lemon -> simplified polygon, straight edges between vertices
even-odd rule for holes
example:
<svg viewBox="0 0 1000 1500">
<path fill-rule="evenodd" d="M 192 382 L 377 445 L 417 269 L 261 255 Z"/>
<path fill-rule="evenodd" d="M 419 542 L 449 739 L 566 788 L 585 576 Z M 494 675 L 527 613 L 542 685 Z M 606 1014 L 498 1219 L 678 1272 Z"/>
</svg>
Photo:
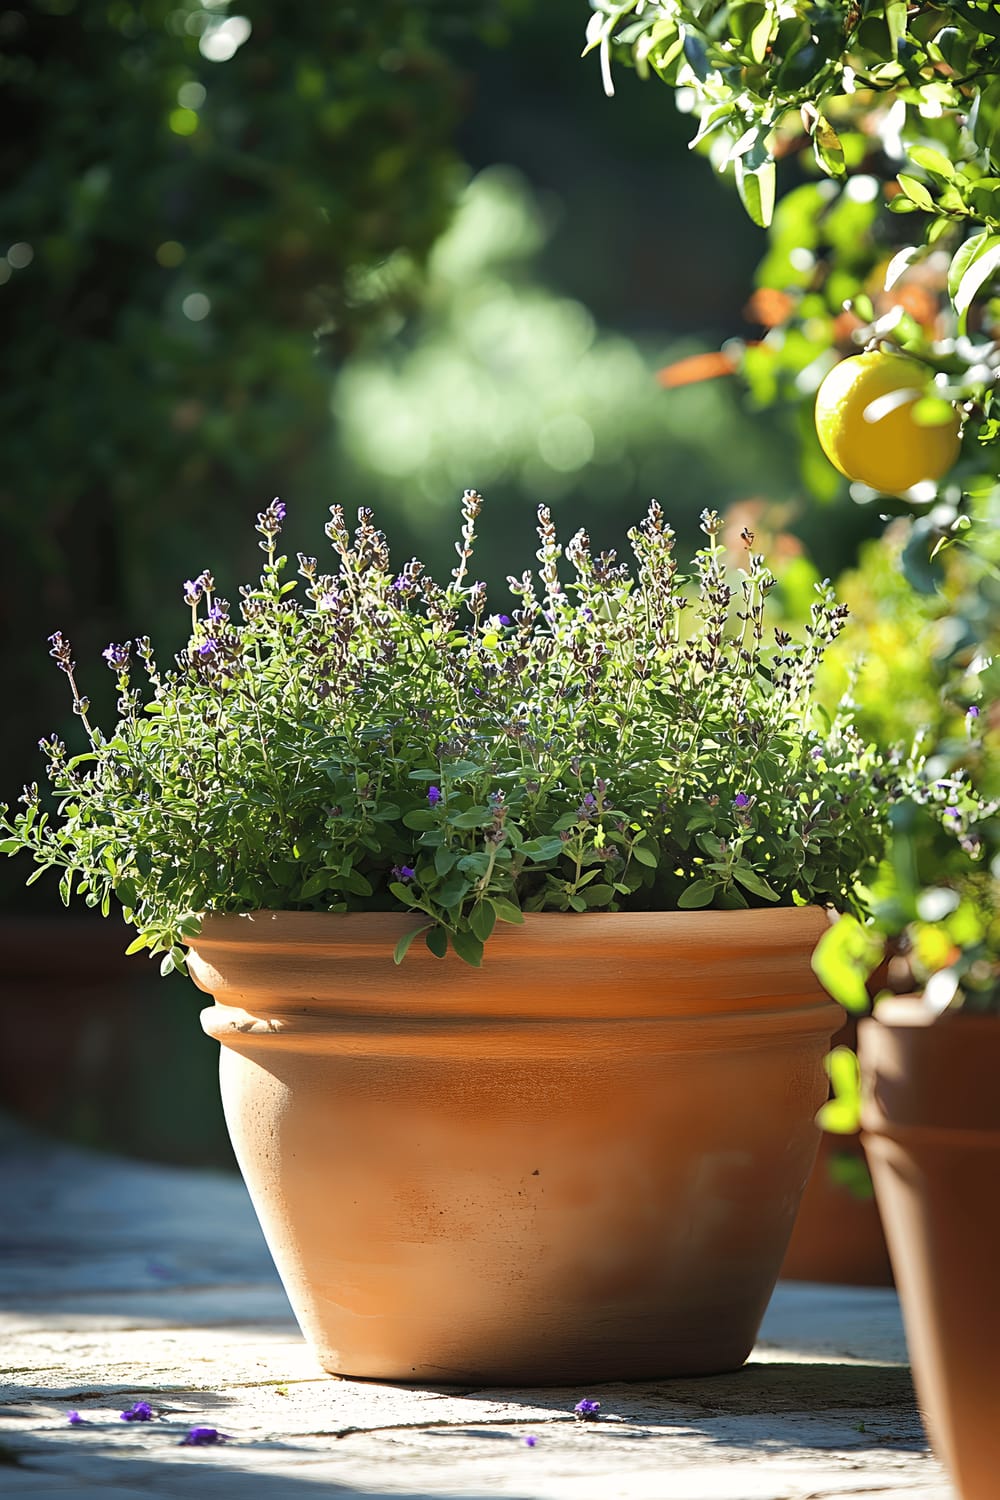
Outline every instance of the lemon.
<svg viewBox="0 0 1000 1500">
<path fill-rule="evenodd" d="M 919 423 L 913 415 L 916 402 L 932 392 L 928 367 L 905 355 L 872 351 L 844 359 L 827 374 L 817 393 L 815 412 L 816 429 L 823 451 L 844 476 L 887 494 L 899 494 L 922 481 L 936 481 L 952 466 L 959 452 L 960 415 L 953 409 L 950 420 L 932 425 Z"/>
</svg>

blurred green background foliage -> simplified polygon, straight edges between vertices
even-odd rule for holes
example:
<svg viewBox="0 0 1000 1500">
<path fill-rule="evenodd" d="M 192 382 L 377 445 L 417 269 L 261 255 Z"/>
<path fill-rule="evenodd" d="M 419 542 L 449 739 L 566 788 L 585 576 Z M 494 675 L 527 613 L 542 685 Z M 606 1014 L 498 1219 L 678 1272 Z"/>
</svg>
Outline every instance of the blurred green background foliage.
<svg viewBox="0 0 1000 1500">
<path fill-rule="evenodd" d="M 229 597 L 258 565 L 252 517 L 276 494 L 288 503 L 287 546 L 314 552 L 329 503 L 372 504 L 399 560 L 415 551 L 440 571 L 451 567 L 460 490 L 473 484 L 486 494 L 479 565 L 500 608 L 505 574 L 531 561 L 535 504 L 551 503 L 562 536 L 586 525 L 598 546 L 617 546 L 654 494 L 688 546 L 703 506 L 728 509 L 731 541 L 749 524 L 780 577 L 775 597 L 788 620 L 806 615 L 817 578 L 842 574 L 857 621 L 831 669 L 830 694 L 842 689 L 859 646 L 876 647 L 854 689 L 866 728 L 882 740 L 930 722 L 942 767 L 970 759 L 963 726 L 977 644 L 997 640 L 996 550 L 968 553 L 963 522 L 997 535 L 995 337 L 990 258 L 1000 231 L 998 47 L 986 6 L 812 3 L 740 0 L 714 7 L 646 3 L 642 23 L 681 18 L 686 36 L 666 27 L 644 59 L 675 96 L 629 71 L 648 30 L 624 31 L 634 5 L 593 0 L 615 63 L 616 97 L 605 98 L 593 63 L 580 61 L 588 8 L 529 0 L 386 0 L 291 7 L 268 0 L 15 0 L 0 16 L 0 80 L 12 125 L 0 137 L 0 326 L 8 369 L 0 399 L 0 525 L 13 563 L 0 594 L 0 680 L 6 731 L 0 750 L 0 799 L 40 772 L 34 742 L 45 731 L 75 736 L 64 682 L 47 657 L 46 636 L 66 631 L 99 714 L 112 710 L 114 683 L 98 657 L 107 640 L 152 633 L 164 657 L 184 639 L 181 581 L 210 566 Z M 850 488 L 820 454 L 811 401 L 825 371 L 873 334 L 892 339 L 937 369 L 943 395 L 968 403 L 963 460 L 937 491 L 901 499 Z M 196 1113 L 163 1145 L 164 1105 L 128 1144 L 149 1154 L 225 1157 L 219 1120 Z M 172 981 L 142 997 L 171 1076 L 186 1077 L 189 1021 Z M 68 1093 L 66 1122 L 84 1139 L 122 1138 L 92 1073 L 80 1100 Z M 0 895 L 11 910 L 51 911 L 52 889 L 21 890 L 22 872 L 0 866 Z M 957 327 L 955 256 L 975 234 L 980 278 Z M 850 44 L 871 62 L 864 87 L 843 95 L 840 45 L 857 9 Z M 978 112 L 970 125 L 970 90 L 948 103 L 942 68 L 982 72 Z M 744 69 L 718 84 L 712 64 L 731 22 Z"/>
</svg>

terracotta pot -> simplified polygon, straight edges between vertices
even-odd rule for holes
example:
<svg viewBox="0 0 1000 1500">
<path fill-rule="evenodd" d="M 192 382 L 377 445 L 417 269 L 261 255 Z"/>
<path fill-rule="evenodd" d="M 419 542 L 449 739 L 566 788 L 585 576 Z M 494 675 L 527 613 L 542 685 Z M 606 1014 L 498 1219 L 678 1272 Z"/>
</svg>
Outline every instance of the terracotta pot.
<svg viewBox="0 0 1000 1500">
<path fill-rule="evenodd" d="M 857 1286 L 892 1286 L 892 1270 L 878 1208 L 870 1187 L 866 1195 L 859 1183 L 867 1173 L 866 1160 L 858 1137 L 823 1135 L 816 1161 L 805 1190 L 780 1275 L 782 1279 Z"/>
<path fill-rule="evenodd" d="M 811 974 L 808 957 L 827 920 L 819 910 L 722 913 L 540 915 L 494 933 L 482 970 L 431 956 L 419 941 L 399 968 L 391 962 L 393 943 L 413 922 L 408 916 L 274 913 L 208 919 L 194 946 L 190 971 L 218 1003 L 201 1020 L 222 1045 L 221 1091 L 234 1149 L 296 1316 L 329 1372 L 421 1383 L 548 1384 L 700 1374 L 735 1369 L 747 1358 L 774 1283 L 819 1136 L 812 1119 L 827 1090 L 821 1061 L 840 1015 Z"/>
<path fill-rule="evenodd" d="M 846 1136 L 823 1133 L 813 1171 L 808 1180 L 780 1274 L 782 1279 L 862 1286 L 891 1286 L 892 1270 L 878 1209 L 871 1186 L 859 1133 Z M 857 1019 L 848 1015 L 832 1040 L 833 1046 L 857 1047 Z M 874 987 L 883 988 L 881 980 Z"/>
<path fill-rule="evenodd" d="M 875 1020 L 862 1021 L 858 1031 L 863 1090 L 862 1137 L 871 1169 L 899 1291 L 917 1393 L 933 1447 L 950 1472 L 962 1500 L 995 1500 L 1000 1486 L 1000 1428 L 996 1420 L 997 1391 L 1000 1387 L 1000 1297 L 996 1288 L 1000 1226 L 1000 1017 L 946 1013 L 935 1020 L 918 999 L 882 1001 Z"/>
</svg>

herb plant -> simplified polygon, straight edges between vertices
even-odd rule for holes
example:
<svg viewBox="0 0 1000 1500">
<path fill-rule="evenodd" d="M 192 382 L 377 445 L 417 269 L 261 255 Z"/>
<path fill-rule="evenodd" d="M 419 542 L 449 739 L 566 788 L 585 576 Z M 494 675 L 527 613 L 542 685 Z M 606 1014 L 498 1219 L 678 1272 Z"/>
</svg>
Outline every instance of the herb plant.
<svg viewBox="0 0 1000 1500">
<path fill-rule="evenodd" d="M 547 509 L 538 510 L 537 571 L 510 578 L 511 614 L 490 612 L 485 586 L 469 572 L 482 497 L 465 492 L 455 568 L 447 584 L 435 582 L 415 558 L 397 570 L 367 508 L 352 535 L 337 505 L 325 530 L 335 555 L 329 567 L 299 553 L 297 582 L 277 550 L 286 508 L 276 500 L 257 517 L 264 571 L 232 610 L 206 571 L 183 586 L 192 634 L 170 670 L 160 671 L 148 638 L 109 646 L 103 655 L 118 681 L 118 723 L 109 735 L 93 724 L 68 641 L 54 634 L 50 652 L 67 678 L 89 747 L 75 755 L 56 736 L 41 741 L 53 797 L 26 786 L 21 811 L 0 813 L 3 852 L 29 851 L 43 872 L 56 867 L 65 903 L 76 893 L 106 914 L 115 898 L 139 933 L 130 949 L 163 953 L 162 970 L 180 966 L 203 912 L 400 910 L 419 918 L 395 950 L 398 962 L 418 933 L 439 958 L 449 949 L 476 965 L 497 921 L 521 923 L 525 912 L 763 907 L 826 903 L 861 913 L 859 882 L 873 872 L 883 851 L 889 810 L 916 772 L 861 740 L 846 704 L 831 716 L 813 706 L 812 685 L 824 651 L 842 629 L 846 611 L 823 583 L 801 640 L 765 625 L 766 601 L 775 581 L 745 530 L 743 567 L 730 571 L 718 514 L 706 510 L 690 577 L 679 571 L 671 529 L 656 501 L 629 535 L 635 569 L 592 549 L 583 531 L 562 548 Z"/>
</svg>

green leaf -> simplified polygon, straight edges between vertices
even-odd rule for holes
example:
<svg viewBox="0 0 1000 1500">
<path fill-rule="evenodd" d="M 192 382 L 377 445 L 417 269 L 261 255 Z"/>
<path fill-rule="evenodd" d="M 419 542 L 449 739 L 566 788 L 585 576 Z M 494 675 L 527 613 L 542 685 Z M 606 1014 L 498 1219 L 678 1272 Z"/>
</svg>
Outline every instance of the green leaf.
<svg viewBox="0 0 1000 1500">
<path fill-rule="evenodd" d="M 918 145 L 906 148 L 909 160 L 930 174 L 944 181 L 952 181 L 956 174 L 956 167 L 942 152 L 932 147 Z"/>
<path fill-rule="evenodd" d="M 745 209 L 752 221 L 760 227 L 768 228 L 772 219 L 775 200 L 776 170 L 773 160 L 768 160 L 753 170 L 748 169 L 745 158 L 737 157 L 735 164 L 735 175 L 738 192 Z"/>
<path fill-rule="evenodd" d="M 125 951 L 125 956 L 131 956 L 149 947 L 152 940 L 149 934 L 140 934 L 130 942 Z"/>
<path fill-rule="evenodd" d="M 658 852 L 644 844 L 638 843 L 632 846 L 631 853 L 632 858 L 639 864 L 649 868 L 657 868 L 659 861 Z"/>
<path fill-rule="evenodd" d="M 761 65 L 765 62 L 769 45 L 776 26 L 777 16 L 768 6 L 763 17 L 757 22 L 749 36 L 749 51 L 755 63 Z"/>
<path fill-rule="evenodd" d="M 448 821 L 451 826 L 457 829 L 471 829 L 485 826 L 493 821 L 493 815 L 491 810 L 477 807 L 464 810 L 449 816 Z"/>
<path fill-rule="evenodd" d="M 901 278 L 905 272 L 915 261 L 923 256 L 926 252 L 923 246 L 907 246 L 896 253 L 889 262 L 886 268 L 884 280 L 884 290 L 891 290 Z"/>
<path fill-rule="evenodd" d="M 860 1075 L 857 1057 L 850 1048 L 842 1046 L 833 1049 L 824 1060 L 824 1065 L 831 1082 L 832 1098 L 822 1107 L 817 1116 L 817 1123 L 824 1129 L 833 1133 L 848 1134 L 854 1133 L 860 1128 Z"/>
<path fill-rule="evenodd" d="M 990 231 L 983 230 L 966 239 L 955 252 L 950 263 L 947 283 L 949 296 L 954 300 L 966 271 L 979 254 L 987 245 L 991 238 Z"/>
<path fill-rule="evenodd" d="M 842 915 L 828 930 L 820 940 L 812 957 L 812 968 L 822 985 L 848 1012 L 863 1013 L 870 1007 L 866 981 L 881 959 L 884 951 L 884 938 L 870 927 L 865 927 L 852 915 Z"/>
<path fill-rule="evenodd" d="M 405 813 L 402 819 L 403 825 L 407 828 L 413 830 L 426 830 L 437 826 L 440 821 L 439 817 L 429 809 L 422 809 L 418 808 Z"/>
<path fill-rule="evenodd" d="M 512 902 L 502 897 L 492 895 L 489 900 L 494 909 L 499 920 L 514 925 L 523 925 L 525 918 L 523 912 Z"/>
<path fill-rule="evenodd" d="M 474 935 L 484 944 L 489 940 L 495 926 L 497 915 L 492 903 L 481 901 L 472 908 L 469 917 L 469 925 Z"/>
<path fill-rule="evenodd" d="M 679 32 L 682 36 L 684 57 L 689 66 L 699 80 L 703 82 L 707 79 L 711 70 L 707 52 L 703 40 L 695 31 L 682 27 Z"/>
<path fill-rule="evenodd" d="M 836 130 L 824 116 L 820 114 L 816 118 L 813 128 L 812 137 L 815 158 L 820 168 L 833 178 L 842 178 L 845 174 L 845 158 L 842 142 Z"/>
<path fill-rule="evenodd" d="M 448 945 L 448 932 L 443 926 L 437 925 L 426 930 L 425 937 L 425 945 L 434 956 L 442 960 L 446 956 Z"/>
<path fill-rule="evenodd" d="M 978 248 L 961 278 L 953 297 L 953 302 L 959 317 L 959 332 L 965 334 L 968 312 L 976 296 L 982 288 L 1000 269 L 1000 236 L 991 233 Z"/>
<path fill-rule="evenodd" d="M 435 894 L 435 902 L 443 908 L 450 909 L 459 906 L 471 888 L 471 882 L 458 874 L 452 874 L 441 888 Z"/>
<path fill-rule="evenodd" d="M 769 900 L 780 900 L 779 893 L 774 890 L 763 877 L 750 867 L 734 864 L 731 872 L 735 880 L 752 893 Z"/>
<path fill-rule="evenodd" d="M 545 862 L 555 858 L 565 851 L 565 846 L 560 838 L 552 836 L 533 839 L 525 842 L 522 846 L 520 852 L 533 862 Z"/>
<path fill-rule="evenodd" d="M 413 928 L 402 936 L 395 945 L 393 956 L 394 963 L 397 965 L 401 964 L 412 943 L 420 934 L 428 932 L 429 928 L 425 926 Z"/>
<path fill-rule="evenodd" d="M 898 56 L 900 43 L 906 35 L 907 25 L 907 0 L 886 0 L 885 7 L 885 16 L 890 38 L 893 56 Z"/>
<path fill-rule="evenodd" d="M 935 208 L 934 200 L 926 186 L 917 179 L 907 174 L 898 174 L 897 181 L 905 196 L 920 209 L 929 212 L 933 212 Z"/>
<path fill-rule="evenodd" d="M 414 907 L 417 903 L 417 898 L 408 885 L 398 881 L 394 881 L 389 884 L 388 890 L 395 898 L 408 907 Z"/>
<path fill-rule="evenodd" d="M 695 881 L 684 890 L 678 898 L 677 904 L 679 909 L 690 909 L 701 908 L 709 905 L 713 899 L 717 888 L 715 883 L 706 879 L 700 879 Z"/>
<path fill-rule="evenodd" d="M 615 893 L 614 888 L 610 884 L 600 883 L 589 886 L 584 893 L 584 898 L 588 909 L 606 905 L 613 899 Z"/>
<path fill-rule="evenodd" d="M 452 933 L 451 940 L 454 950 L 463 961 L 477 968 L 482 965 L 484 943 L 473 932 L 467 929 L 458 929 Z"/>
</svg>

